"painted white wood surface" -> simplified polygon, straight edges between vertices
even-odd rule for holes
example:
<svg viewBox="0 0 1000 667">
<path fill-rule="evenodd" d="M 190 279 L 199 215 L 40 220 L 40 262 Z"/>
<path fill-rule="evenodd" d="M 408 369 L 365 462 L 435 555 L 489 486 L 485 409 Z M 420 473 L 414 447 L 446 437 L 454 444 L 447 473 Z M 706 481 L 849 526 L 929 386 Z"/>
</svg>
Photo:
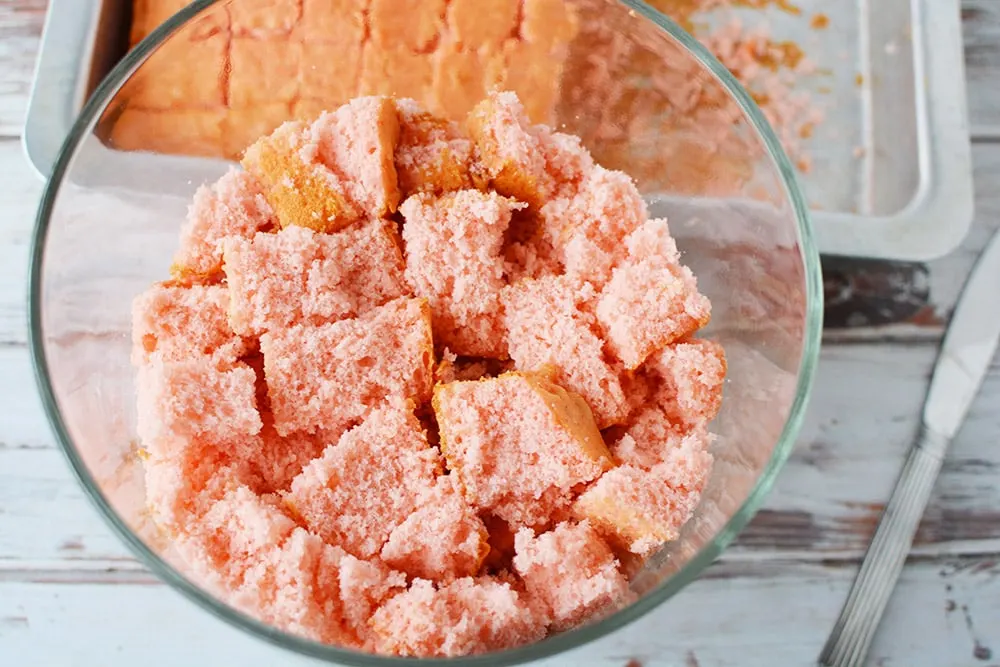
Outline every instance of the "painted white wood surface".
<svg viewBox="0 0 1000 667">
<path fill-rule="evenodd" d="M 26 346 L 25 285 L 29 236 L 41 187 L 22 156 L 18 138 L 46 0 L 0 0 L 0 666 L 233 665 L 313 665 L 260 643 L 208 616 L 155 580 L 127 551 L 91 508 L 55 447 L 38 399 Z M 724 558 L 672 602 L 621 632 L 546 665 L 624 666 L 632 660 L 644 665 L 772 667 L 812 664 L 841 603 L 913 432 L 941 326 L 933 323 L 830 335 L 824 351 L 809 417 L 800 442 L 765 507 Z M 995 366 L 947 461 L 899 589 L 875 645 L 871 665 L 918 667 L 1000 666 L 1000 390 L 1000 361 Z M 989 140 L 1000 126 L 1000 0 L 965 1 L 967 60 L 977 188 L 977 222 L 961 250 L 930 264 L 930 287 L 936 316 L 946 318 L 970 266 L 990 233 L 1000 225 L 1000 145 Z"/>
</svg>

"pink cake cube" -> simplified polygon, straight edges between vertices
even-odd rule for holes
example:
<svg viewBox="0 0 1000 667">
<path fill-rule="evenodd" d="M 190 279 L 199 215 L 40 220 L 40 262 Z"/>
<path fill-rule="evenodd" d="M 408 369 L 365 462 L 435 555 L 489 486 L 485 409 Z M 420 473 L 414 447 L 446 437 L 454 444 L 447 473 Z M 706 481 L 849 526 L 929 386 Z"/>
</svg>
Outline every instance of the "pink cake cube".
<svg viewBox="0 0 1000 667">
<path fill-rule="evenodd" d="M 646 205 L 631 178 L 622 172 L 611 171 L 598 166 L 590 170 L 577 189 L 564 196 L 552 199 L 541 210 L 545 233 L 564 263 L 567 274 L 581 280 L 588 280 L 599 286 L 608 280 L 612 269 L 623 253 L 623 239 L 636 230 L 646 221 Z"/>
<path fill-rule="evenodd" d="M 619 570 L 619 565 L 610 548 L 588 522 L 562 522 L 552 530 L 536 536 L 530 529 L 523 529 L 516 534 L 514 568 L 525 584 L 528 593 L 543 604 L 552 620 L 552 629 L 558 631 L 571 628 L 597 616 L 609 613 L 618 605 L 633 598 L 627 580 Z"/>
<path fill-rule="evenodd" d="M 405 591 L 407 583 L 405 575 L 387 567 L 377 559 L 361 560 L 345 553 L 339 563 L 339 593 L 341 601 L 344 625 L 365 650 L 372 651 L 374 647 L 374 638 L 369 621 L 376 610 L 392 597 Z"/>
<path fill-rule="evenodd" d="M 283 510 L 279 499 L 275 496 L 261 496 L 246 486 L 237 486 L 214 503 L 197 524 L 192 524 L 180 540 L 185 544 L 184 554 L 198 572 L 210 573 L 225 589 L 234 590 L 243 581 L 249 569 L 261 563 L 269 551 L 278 550 L 297 527 L 295 523 Z"/>
<path fill-rule="evenodd" d="M 473 180 L 470 170 L 472 165 L 473 147 L 471 140 L 463 135 L 457 123 L 432 115 L 411 99 L 402 99 L 395 102 L 399 118 L 400 132 L 394 158 L 401 200 L 420 192 L 438 194 L 473 187 Z"/>
<path fill-rule="evenodd" d="M 346 432 L 335 445 L 328 447 L 321 457 L 311 462 L 292 482 L 290 492 L 284 495 L 286 502 L 308 527 L 329 543 L 339 546 L 357 557 L 368 558 L 378 554 L 392 532 L 422 505 L 442 467 L 438 452 L 429 446 L 423 427 L 413 414 L 412 405 L 393 403 L 375 411 L 360 425 Z"/>
<path fill-rule="evenodd" d="M 365 216 L 365 212 L 348 197 L 345 180 L 326 165 L 320 163 L 317 146 L 309 135 L 309 127 L 304 122 L 285 122 L 271 134 L 262 138 L 246 149 L 242 162 L 243 167 L 260 183 L 267 201 L 273 209 L 281 227 L 296 225 L 327 233 L 337 231 Z"/>
<path fill-rule="evenodd" d="M 262 188 L 255 178 L 248 173 L 234 168 L 211 186 L 201 186 L 196 192 L 185 222 L 181 229 L 179 249 L 175 255 L 172 272 L 177 278 L 196 277 L 211 277 L 219 274 L 222 268 L 222 242 L 224 238 L 232 236 L 248 238 L 258 231 L 266 231 L 277 225 L 277 218 L 264 196 Z"/>
<path fill-rule="evenodd" d="M 698 292 L 696 279 L 688 268 L 679 264 L 677 252 L 664 220 L 651 220 L 626 240 L 627 256 L 612 272 L 611 279 L 601 292 L 596 311 L 612 350 L 628 369 L 634 369 L 641 365 L 650 354 L 677 340 L 688 336 L 709 322 L 711 309 L 709 300 Z"/>
<path fill-rule="evenodd" d="M 495 651 L 537 641 L 546 635 L 545 621 L 510 584 L 489 578 L 463 578 L 437 588 L 431 581 L 416 579 L 408 591 L 392 598 L 375 613 L 370 622 L 376 636 L 376 649 L 391 655 L 422 657 L 454 657 Z"/>
<path fill-rule="evenodd" d="M 680 264 L 680 254 L 669 229 L 668 220 L 661 218 L 646 220 L 627 236 L 618 259 L 638 262 L 647 260 L 666 265 L 673 265 Z"/>
<path fill-rule="evenodd" d="M 298 226 L 289 227 L 275 234 L 258 234 L 251 239 L 231 238 L 225 241 L 225 268 L 231 299 L 229 314 L 232 327 L 243 335 L 252 336 L 298 324 L 320 324 L 359 315 L 405 294 L 402 255 L 398 246 L 394 222 L 378 220 L 358 223 L 333 234 L 323 234 Z"/>
<path fill-rule="evenodd" d="M 543 125 L 531 125 L 519 99 L 514 92 L 494 92 L 472 110 L 466 123 L 477 149 L 478 156 L 489 184 L 499 193 L 527 203 L 536 211 L 542 209 L 550 199 L 560 197 L 571 197 L 594 168 L 592 157 L 576 137 L 555 132 Z"/>
<path fill-rule="evenodd" d="M 395 105 L 388 97 L 357 97 L 334 111 L 322 114 L 309 128 L 307 142 L 303 150 L 308 153 L 315 150 L 318 160 L 341 178 L 347 198 L 369 217 L 379 218 L 395 211 L 400 200 L 394 163 L 394 153 L 400 129 Z"/>
<path fill-rule="evenodd" d="M 539 279 L 545 277 L 560 275 L 563 273 L 562 260 L 553 246 L 545 237 L 540 228 L 533 230 L 528 229 L 528 235 L 521 237 L 512 236 L 504 247 L 505 269 L 510 285 L 526 279 Z"/>
<path fill-rule="evenodd" d="M 516 94 L 511 92 L 493 92 L 473 109 L 468 116 L 467 125 L 477 149 L 477 154 L 489 183 L 498 193 L 529 204 L 535 210 L 540 209 L 557 192 L 558 184 L 549 171 L 539 135 L 551 132 L 546 127 L 531 125 Z"/>
<path fill-rule="evenodd" d="M 435 340 L 458 354 L 502 358 L 506 356 L 501 310 L 500 293 L 504 285 L 504 264 L 501 252 L 504 236 L 517 203 L 493 193 L 487 194 L 474 190 L 463 190 L 438 197 L 420 195 L 407 199 L 400 208 L 405 220 L 402 233 L 406 248 L 406 278 L 416 294 L 428 298 L 432 309 Z"/>
<path fill-rule="evenodd" d="M 382 560 L 390 566 L 410 576 L 438 581 L 476 575 L 489 550 L 487 531 L 482 521 L 463 497 L 452 475 L 438 477 L 432 492 L 423 505 L 392 531 L 381 551 Z"/>
<path fill-rule="evenodd" d="M 657 394 L 657 401 L 675 423 L 688 427 L 702 426 L 714 419 L 720 409 L 727 367 L 724 349 L 719 343 L 707 340 L 691 339 L 666 347 L 651 357 L 648 366 L 661 381 Z"/>
<path fill-rule="evenodd" d="M 201 518 L 211 506 L 229 491 L 244 484 L 253 486 L 257 484 L 252 471 L 246 463 L 227 454 L 214 445 L 198 440 L 173 441 L 166 451 L 150 448 L 144 461 L 146 504 L 154 522 L 169 535 L 176 535 Z"/>
<path fill-rule="evenodd" d="M 540 149 L 545 158 L 546 170 L 556 186 L 552 196 L 565 197 L 579 191 L 595 171 L 596 165 L 589 151 L 583 145 L 579 137 L 569 134 L 551 131 L 543 126 L 535 126 L 536 135 L 539 139 Z"/>
<path fill-rule="evenodd" d="M 339 430 L 366 417 L 373 409 L 391 397 L 412 398 L 420 404 L 430 396 L 434 359 L 429 309 L 425 300 L 403 298 L 388 303 L 360 317 L 317 326 L 297 325 L 285 330 L 268 332 L 261 339 L 269 396 L 277 433 L 284 436 L 296 431 L 315 433 L 317 429 Z"/>
<path fill-rule="evenodd" d="M 208 356 L 181 361 L 166 361 L 157 357 L 141 368 L 137 377 L 137 402 L 138 406 L 137 431 L 145 446 L 152 448 L 161 442 L 199 440 L 222 447 L 239 447 L 259 433 L 263 424 L 256 408 L 255 393 L 256 373 L 242 362 L 224 370 L 217 368 Z"/>
<path fill-rule="evenodd" d="M 555 381 L 568 389 L 581 395 L 590 407 L 600 429 L 623 422 L 630 410 L 621 385 L 618 372 L 605 359 L 602 340 L 598 337 L 596 320 L 589 308 L 594 296 L 593 287 L 586 283 L 578 283 L 566 276 L 535 279 L 523 280 L 504 290 L 505 320 L 509 352 L 519 370 L 531 371 L 547 368 L 553 369 Z"/>
<path fill-rule="evenodd" d="M 647 470 L 631 465 L 618 466 L 606 473 L 577 499 L 574 506 L 574 513 L 581 518 L 589 520 L 600 533 L 615 544 L 636 554 L 647 555 L 664 543 L 677 538 L 681 527 L 688 521 L 698 503 L 712 464 L 712 457 L 695 438 L 687 438 L 668 452 L 665 461 Z"/>
<path fill-rule="evenodd" d="M 237 487 L 217 501 L 197 524 L 193 524 L 176 542 L 181 553 L 198 577 L 218 592 L 230 604 L 262 621 L 314 640 L 352 646 L 358 642 L 344 630 L 342 604 L 339 593 L 339 565 L 344 555 L 342 551 L 323 543 L 321 539 L 298 527 L 283 511 L 279 500 L 273 496 L 260 496 L 246 487 Z"/>
<path fill-rule="evenodd" d="M 441 449 L 463 489 L 466 499 L 480 510 L 487 510 L 516 527 L 544 527 L 554 513 L 568 505 L 573 487 L 596 478 L 611 465 L 610 456 L 585 400 L 536 374 L 508 373 L 497 378 L 470 382 L 458 382 L 435 387 L 433 405 L 440 429 Z"/>
<path fill-rule="evenodd" d="M 345 628 L 343 616 L 345 611 L 339 588 L 340 565 L 346 556 L 341 550 L 327 545 L 318 537 L 300 528 L 296 528 L 283 542 L 246 559 L 242 578 L 227 597 L 233 606 L 263 622 L 308 639 L 359 649 L 362 645 L 354 633 Z"/>
<path fill-rule="evenodd" d="M 180 361 L 207 356 L 220 367 L 231 365 L 249 351 L 250 343 L 234 333 L 227 319 L 229 291 L 224 285 L 202 285 L 184 286 L 167 283 L 156 283 L 137 297 L 132 303 L 132 363 L 137 366 L 150 363 L 154 354 L 165 361 Z"/>
<path fill-rule="evenodd" d="M 627 264 L 615 269 L 612 279 L 601 293 L 596 310 L 598 319 L 603 327 L 612 351 L 630 371 L 641 365 L 649 355 L 677 340 L 689 336 L 708 323 L 710 316 L 710 303 L 706 297 L 698 292 L 695 278 L 687 267 L 679 266 L 657 267 L 648 261 L 635 264 Z"/>
</svg>

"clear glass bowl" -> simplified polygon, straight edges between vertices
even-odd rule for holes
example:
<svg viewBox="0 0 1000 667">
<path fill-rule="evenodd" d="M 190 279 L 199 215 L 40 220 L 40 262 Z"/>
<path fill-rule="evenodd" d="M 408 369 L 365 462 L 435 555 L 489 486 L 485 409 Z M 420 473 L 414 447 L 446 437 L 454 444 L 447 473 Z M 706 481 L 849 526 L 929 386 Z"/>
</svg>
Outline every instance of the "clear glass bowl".
<svg viewBox="0 0 1000 667">
<path fill-rule="evenodd" d="M 821 336 L 820 267 L 806 208 L 789 161 L 750 96 L 702 46 L 668 18 L 635 0 L 578 0 L 572 4 L 583 30 L 557 58 L 521 61 L 533 67 L 509 70 L 529 94 L 554 91 L 556 126 L 580 136 L 603 164 L 629 170 L 648 199 L 653 215 L 668 217 L 679 246 L 713 305 L 713 319 L 705 333 L 725 343 L 730 367 L 722 410 L 713 425 L 717 462 L 698 510 L 679 538 L 654 555 L 632 579 L 640 599 L 602 620 L 528 646 L 461 660 L 468 665 L 512 664 L 556 654 L 609 633 L 670 599 L 716 558 L 757 511 L 794 443 L 813 378 Z M 41 204 L 33 242 L 30 287 L 31 342 L 40 388 L 51 423 L 78 479 L 111 526 L 153 572 L 202 607 L 246 631 L 285 648 L 334 663 L 375 666 L 407 661 L 363 654 L 304 640 L 260 623 L 226 606 L 185 577 L 183 566 L 147 517 L 135 425 L 133 374 L 129 361 L 130 300 L 149 284 L 166 277 L 182 219 L 195 187 L 222 174 L 229 164 L 223 159 L 178 156 L 170 137 L 184 138 L 199 121 L 211 133 L 242 123 L 265 129 L 282 114 L 264 106 L 181 117 L 150 116 L 173 133 L 116 132 L 116 122 L 148 97 L 147 81 L 165 81 L 166 95 L 181 100 L 192 93 L 185 74 L 195 67 L 222 66 L 220 85 L 238 85 L 236 51 L 229 62 L 211 63 L 192 44 L 230 21 L 230 1 L 199 0 L 174 17 L 134 48 L 105 80 L 87 104 L 65 144 Z M 444 71 L 465 92 L 484 88 L 487 68 L 464 67 Z M 137 138 L 158 143 L 152 152 L 126 151 Z M 261 91 L 276 84 L 275 75 L 259 75 Z M 212 143 L 195 151 L 217 155 L 221 145 Z M 414 95 L 408 71 L 398 84 Z M 427 92 L 429 106 L 442 102 Z M 455 661 L 420 660 L 429 665 Z"/>
</svg>

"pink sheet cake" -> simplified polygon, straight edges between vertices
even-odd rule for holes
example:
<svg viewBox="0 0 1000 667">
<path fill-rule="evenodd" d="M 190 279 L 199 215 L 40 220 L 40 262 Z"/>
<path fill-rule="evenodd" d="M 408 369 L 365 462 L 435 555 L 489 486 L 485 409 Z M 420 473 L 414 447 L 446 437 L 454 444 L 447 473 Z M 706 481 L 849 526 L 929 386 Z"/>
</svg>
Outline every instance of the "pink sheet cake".
<svg viewBox="0 0 1000 667">
<path fill-rule="evenodd" d="M 720 344 L 691 337 L 709 320 L 709 303 L 682 262 L 664 220 L 651 220 L 631 178 L 596 164 L 577 138 L 530 123 L 515 93 L 490 93 L 461 124 L 432 115 L 411 100 L 369 96 L 313 118 L 287 123 L 245 150 L 243 167 L 198 190 L 182 230 L 171 281 L 153 285 L 133 302 L 132 354 L 150 514 L 175 545 L 194 579 L 239 610 L 290 633 L 356 650 L 404 656 L 460 656 L 512 648 L 608 615 L 634 599 L 625 568 L 677 536 L 697 505 L 712 465 L 710 423 L 720 406 L 727 363 Z M 514 53 L 504 45 L 518 16 L 508 3 L 454 1 L 407 27 L 412 49 L 425 48 L 442 16 L 478 41 L 494 39 L 526 85 L 546 67 L 543 56 L 554 48 L 537 28 L 558 2 L 524 2 L 523 33 Z M 451 42 L 437 49 L 456 66 L 432 64 L 427 80 L 483 64 Z M 244 39 L 282 30 L 248 10 L 233 19 Z M 380 26 L 404 16 L 390 2 L 372 3 Z M 472 106 L 467 89 L 453 103 Z"/>
</svg>

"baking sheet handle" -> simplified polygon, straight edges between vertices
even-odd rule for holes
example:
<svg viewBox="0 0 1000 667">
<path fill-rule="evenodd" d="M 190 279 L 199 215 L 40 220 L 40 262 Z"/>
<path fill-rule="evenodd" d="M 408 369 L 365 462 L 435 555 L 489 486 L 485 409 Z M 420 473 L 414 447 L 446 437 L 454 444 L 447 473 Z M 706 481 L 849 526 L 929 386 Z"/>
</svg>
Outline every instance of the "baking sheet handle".
<svg viewBox="0 0 1000 667">
<path fill-rule="evenodd" d="M 94 30 L 93 23 L 100 10 L 100 0 L 51 0 L 46 16 L 32 90 L 29 100 L 22 142 L 30 163 L 43 178 L 48 178 L 64 142 L 68 135 L 82 102 L 84 84 L 91 48 L 89 41 Z"/>
</svg>

